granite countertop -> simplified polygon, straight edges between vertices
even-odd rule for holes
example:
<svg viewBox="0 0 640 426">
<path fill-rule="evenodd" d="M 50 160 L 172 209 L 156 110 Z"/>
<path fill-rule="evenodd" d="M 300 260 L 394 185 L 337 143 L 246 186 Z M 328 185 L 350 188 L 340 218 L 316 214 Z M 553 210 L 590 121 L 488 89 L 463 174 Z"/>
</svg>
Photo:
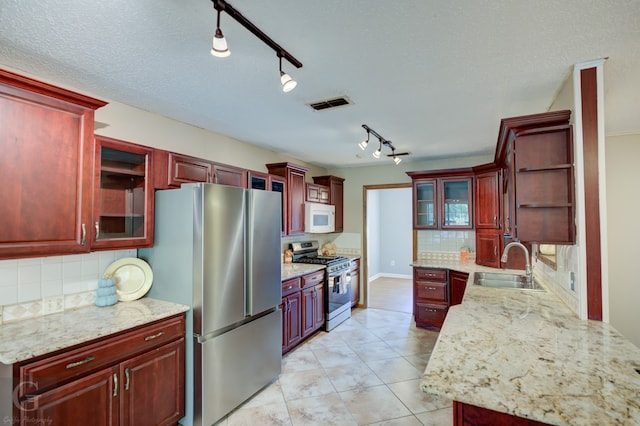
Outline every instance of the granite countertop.
<svg viewBox="0 0 640 426">
<path fill-rule="evenodd" d="M 473 277 L 471 273 L 462 304 L 451 307 L 421 381 L 423 391 L 472 405 L 556 425 L 640 425 L 640 350 L 621 335 L 611 326 L 605 322 L 581 320 L 551 292 L 538 292 L 480 287 L 471 285 Z M 476 272 L 477 265 L 469 265 L 470 272 Z"/>
<path fill-rule="evenodd" d="M 120 302 L 108 307 L 87 306 L 54 314 L 7 323 L 0 326 L 0 362 L 4 364 L 11 364 L 98 338 L 188 311 L 189 307 L 184 305 L 161 301 L 145 297 L 136 301 Z"/>
<path fill-rule="evenodd" d="M 283 281 L 289 279 L 304 275 L 320 270 L 325 269 L 325 265 L 300 263 L 286 264 L 283 263 L 281 270 L 281 278 Z"/>
</svg>

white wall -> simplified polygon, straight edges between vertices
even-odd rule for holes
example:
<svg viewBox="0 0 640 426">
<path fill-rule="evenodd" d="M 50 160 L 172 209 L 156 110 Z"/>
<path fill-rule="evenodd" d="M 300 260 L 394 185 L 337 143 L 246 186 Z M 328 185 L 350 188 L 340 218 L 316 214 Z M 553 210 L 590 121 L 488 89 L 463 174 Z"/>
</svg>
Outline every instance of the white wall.
<svg viewBox="0 0 640 426">
<path fill-rule="evenodd" d="M 606 171 L 608 246 L 610 323 L 636 345 L 640 348 L 640 280 L 637 267 L 640 238 L 640 221 L 637 216 L 640 211 L 640 169 L 637 164 L 640 157 L 640 134 L 620 136 L 607 136 L 606 141 Z"/>
<path fill-rule="evenodd" d="M 412 188 L 393 188 L 368 191 L 369 192 L 378 192 L 380 196 L 379 210 L 380 214 L 380 272 L 388 276 L 411 278 L 412 274 L 411 264 L 413 260 L 412 247 Z"/>
</svg>

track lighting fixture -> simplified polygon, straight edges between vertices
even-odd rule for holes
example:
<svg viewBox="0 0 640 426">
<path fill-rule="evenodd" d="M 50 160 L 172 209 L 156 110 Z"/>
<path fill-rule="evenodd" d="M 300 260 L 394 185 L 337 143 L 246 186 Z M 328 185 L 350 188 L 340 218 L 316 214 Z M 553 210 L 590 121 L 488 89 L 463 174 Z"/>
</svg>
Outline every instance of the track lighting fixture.
<svg viewBox="0 0 640 426">
<path fill-rule="evenodd" d="M 288 92 L 292 90 L 297 86 L 297 82 L 288 74 L 283 72 L 282 67 L 282 54 L 278 53 L 279 62 L 280 76 L 282 88 L 283 92 Z"/>
<path fill-rule="evenodd" d="M 220 28 L 220 13 L 225 12 L 276 52 L 279 59 L 280 79 L 283 91 L 288 92 L 292 90 L 296 87 L 297 83 L 291 76 L 282 70 L 282 57 L 297 68 L 303 67 L 302 63 L 269 37 L 228 3 L 224 0 L 212 0 L 213 5 L 218 14 L 216 31 L 213 40 L 213 45 L 211 50 L 211 54 L 217 57 L 226 57 L 230 55 L 226 40 Z"/>
<path fill-rule="evenodd" d="M 211 54 L 216 57 L 220 57 L 222 58 L 230 56 L 230 51 L 228 48 L 226 40 L 220 28 L 220 20 L 221 10 L 217 10 L 217 24 L 215 34 L 213 38 L 212 45 Z"/>
<path fill-rule="evenodd" d="M 390 141 L 386 139 L 365 124 L 361 125 L 367 132 L 367 139 L 359 143 L 358 146 L 363 150 L 365 150 L 369 142 L 370 133 L 379 139 L 379 146 L 377 150 L 372 154 L 374 158 L 378 159 L 381 155 L 383 146 L 387 147 L 391 150 L 391 154 L 387 154 L 387 156 L 392 157 L 395 165 L 399 165 L 403 160 L 398 156 L 409 155 L 411 154 L 409 152 L 397 153 L 395 152 L 395 148 Z"/>
</svg>

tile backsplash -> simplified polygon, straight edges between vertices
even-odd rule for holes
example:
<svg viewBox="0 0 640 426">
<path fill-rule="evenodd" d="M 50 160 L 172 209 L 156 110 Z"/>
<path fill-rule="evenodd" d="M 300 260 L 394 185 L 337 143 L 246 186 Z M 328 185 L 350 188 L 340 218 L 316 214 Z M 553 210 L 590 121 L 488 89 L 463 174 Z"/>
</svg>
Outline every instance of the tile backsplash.
<svg viewBox="0 0 640 426">
<path fill-rule="evenodd" d="M 435 252 L 459 252 L 461 248 L 466 247 L 475 253 L 475 231 L 471 230 L 464 231 L 434 230 L 421 230 L 417 232 L 418 253 Z"/>
<path fill-rule="evenodd" d="M 117 259 L 128 257 L 136 257 L 136 249 L 128 250 L 106 251 L 75 255 L 22 259 L 0 260 L 0 323 L 44 315 L 93 304 L 98 281 L 108 266 Z"/>
</svg>

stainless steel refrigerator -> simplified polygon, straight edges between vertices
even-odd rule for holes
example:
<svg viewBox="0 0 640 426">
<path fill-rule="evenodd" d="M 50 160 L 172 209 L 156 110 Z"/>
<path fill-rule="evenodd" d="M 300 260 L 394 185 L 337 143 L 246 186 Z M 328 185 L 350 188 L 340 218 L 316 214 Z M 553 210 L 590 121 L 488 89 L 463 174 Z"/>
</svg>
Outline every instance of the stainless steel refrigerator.
<svg viewBox="0 0 640 426">
<path fill-rule="evenodd" d="M 180 423 L 186 425 L 211 425 L 223 417 L 279 375 L 281 371 L 281 311 L 277 308 L 281 301 L 281 193 L 202 183 L 182 185 L 180 189 L 157 191 L 155 199 L 155 239 L 153 248 L 139 250 L 139 257 L 146 259 L 152 268 L 154 277 L 148 297 L 190 305 L 187 320 L 185 416 Z"/>
</svg>

